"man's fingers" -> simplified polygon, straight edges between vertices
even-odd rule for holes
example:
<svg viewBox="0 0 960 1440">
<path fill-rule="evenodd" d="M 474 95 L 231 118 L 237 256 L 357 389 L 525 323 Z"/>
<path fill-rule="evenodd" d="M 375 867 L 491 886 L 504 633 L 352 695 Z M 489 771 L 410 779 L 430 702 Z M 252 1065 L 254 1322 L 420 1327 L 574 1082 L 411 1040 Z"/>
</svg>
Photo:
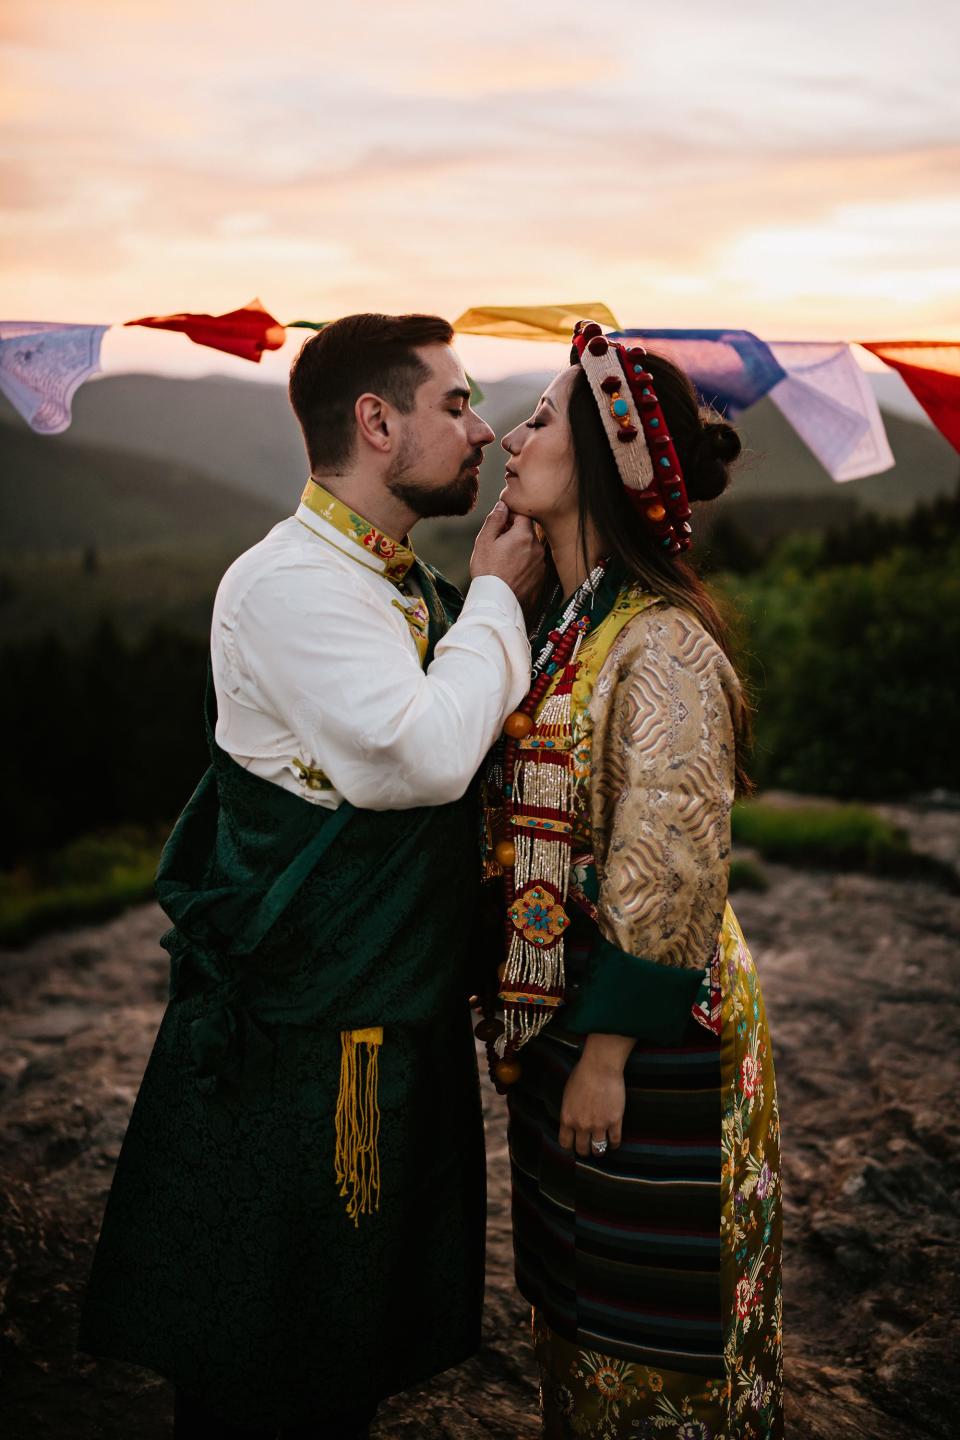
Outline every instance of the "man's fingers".
<svg viewBox="0 0 960 1440">
<path fill-rule="evenodd" d="M 535 538 L 534 521 L 528 516 L 520 514 L 516 514 L 512 516 L 511 534 L 526 538 Z"/>
<path fill-rule="evenodd" d="M 562 1149 L 569 1150 L 573 1148 L 575 1132 L 571 1126 L 561 1124 L 559 1131 L 559 1144 Z"/>
<path fill-rule="evenodd" d="M 608 1131 L 609 1141 L 611 1148 L 619 1148 L 622 1138 L 622 1125 L 618 1124 L 615 1126 L 609 1127 Z"/>
<path fill-rule="evenodd" d="M 480 534 L 491 539 L 496 538 L 504 532 L 510 526 L 511 516 L 509 509 L 503 501 L 498 501 L 486 517 L 481 528 Z"/>
<path fill-rule="evenodd" d="M 587 1130 L 578 1130 L 576 1133 L 576 1152 L 582 1157 L 587 1157 L 590 1153 L 591 1133 Z"/>
</svg>

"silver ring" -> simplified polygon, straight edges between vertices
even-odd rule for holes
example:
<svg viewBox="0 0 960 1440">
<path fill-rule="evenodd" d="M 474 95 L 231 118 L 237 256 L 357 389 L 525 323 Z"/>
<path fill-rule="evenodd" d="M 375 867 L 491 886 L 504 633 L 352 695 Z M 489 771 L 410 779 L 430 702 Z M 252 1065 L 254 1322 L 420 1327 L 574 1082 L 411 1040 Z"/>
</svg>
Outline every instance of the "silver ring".
<svg viewBox="0 0 960 1440">
<path fill-rule="evenodd" d="M 605 1153 L 608 1147 L 608 1141 L 606 1139 L 599 1141 L 591 1140 L 591 1147 L 594 1153 L 601 1155 Z"/>
</svg>

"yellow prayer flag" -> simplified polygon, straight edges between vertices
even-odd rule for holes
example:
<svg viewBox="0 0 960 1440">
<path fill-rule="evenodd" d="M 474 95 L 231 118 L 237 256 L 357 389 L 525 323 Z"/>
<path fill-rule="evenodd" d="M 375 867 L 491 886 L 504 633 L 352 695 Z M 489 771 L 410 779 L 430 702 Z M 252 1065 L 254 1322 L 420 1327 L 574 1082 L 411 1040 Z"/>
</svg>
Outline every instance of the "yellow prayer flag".
<svg viewBox="0 0 960 1440">
<path fill-rule="evenodd" d="M 537 341 L 567 341 L 577 320 L 590 320 L 614 329 L 620 329 L 619 323 L 608 307 L 598 301 L 580 304 L 506 307 L 489 306 L 468 308 L 454 323 L 454 330 L 461 333 Z"/>
</svg>

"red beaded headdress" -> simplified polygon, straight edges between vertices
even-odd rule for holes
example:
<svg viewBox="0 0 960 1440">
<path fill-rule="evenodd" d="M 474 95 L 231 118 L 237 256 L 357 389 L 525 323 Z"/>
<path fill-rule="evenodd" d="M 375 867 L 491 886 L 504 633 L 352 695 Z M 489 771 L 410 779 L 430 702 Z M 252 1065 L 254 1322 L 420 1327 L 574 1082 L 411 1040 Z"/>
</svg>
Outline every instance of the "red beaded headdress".
<svg viewBox="0 0 960 1440">
<path fill-rule="evenodd" d="M 670 555 L 677 555 L 691 545 L 690 509 L 681 468 L 654 386 L 653 376 L 644 368 L 645 350 L 640 347 L 627 348 L 605 337 L 597 324 L 578 322 L 574 329 L 573 348 L 586 375 L 599 410 L 623 482 L 629 496 L 656 542 Z"/>
</svg>

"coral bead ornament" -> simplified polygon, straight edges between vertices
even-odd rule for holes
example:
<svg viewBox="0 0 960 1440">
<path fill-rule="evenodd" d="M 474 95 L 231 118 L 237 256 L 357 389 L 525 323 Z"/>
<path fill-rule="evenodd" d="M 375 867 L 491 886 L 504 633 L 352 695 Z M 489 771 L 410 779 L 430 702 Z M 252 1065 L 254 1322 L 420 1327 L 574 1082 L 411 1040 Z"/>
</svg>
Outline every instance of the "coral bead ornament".
<svg viewBox="0 0 960 1440">
<path fill-rule="evenodd" d="M 503 868 L 507 868 L 514 865 L 516 858 L 516 846 L 512 840 L 502 840 L 496 844 L 494 851 L 494 856 L 498 864 Z"/>
<path fill-rule="evenodd" d="M 534 727 L 534 722 L 530 716 L 520 711 L 515 711 L 508 716 L 504 724 L 504 734 L 511 739 L 520 740 L 527 738 L 531 733 Z"/>
<path fill-rule="evenodd" d="M 513 1086 L 520 1078 L 523 1069 L 515 1059 L 502 1059 L 494 1066 L 494 1075 L 497 1081 L 505 1087 Z"/>
<path fill-rule="evenodd" d="M 682 469 L 657 392 L 653 370 L 647 367 L 651 359 L 641 345 L 625 348 L 614 337 L 604 336 L 596 325 L 575 328 L 570 363 L 583 367 L 591 394 L 598 405 L 604 432 L 612 447 L 615 463 L 621 480 L 658 549 L 673 556 L 690 546 L 690 533 L 679 528 L 690 516 Z"/>
</svg>

